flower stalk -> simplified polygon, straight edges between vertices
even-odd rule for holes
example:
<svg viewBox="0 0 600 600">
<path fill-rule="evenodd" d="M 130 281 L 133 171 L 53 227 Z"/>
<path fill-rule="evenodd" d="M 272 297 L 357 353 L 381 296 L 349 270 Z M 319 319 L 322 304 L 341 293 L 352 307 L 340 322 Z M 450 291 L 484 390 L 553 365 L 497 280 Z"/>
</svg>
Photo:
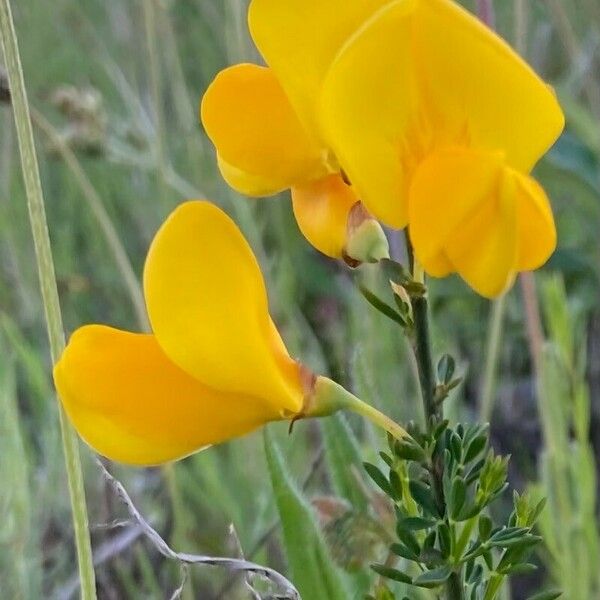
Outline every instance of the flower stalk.
<svg viewBox="0 0 600 600">
<path fill-rule="evenodd" d="M 361 400 L 335 382 L 325 377 L 319 377 L 314 381 L 312 391 L 308 398 L 308 404 L 302 416 L 311 417 L 328 416 L 339 410 L 346 409 L 364 417 L 387 432 L 394 438 L 399 441 L 411 438 L 407 431 L 390 418 L 372 406 Z"/>
<path fill-rule="evenodd" d="M 35 250 L 41 291 L 52 360 L 56 362 L 64 347 L 65 341 L 49 236 L 38 164 L 34 143 L 30 116 L 16 34 L 9 0 L 0 0 L 0 36 L 6 62 L 11 100 L 13 108 L 27 198 L 29 215 Z M 96 598 L 95 578 L 93 566 L 83 479 L 77 436 L 68 421 L 62 407 L 59 407 L 60 424 L 63 450 L 68 479 L 81 586 L 81 599 L 92 600 Z"/>
<path fill-rule="evenodd" d="M 426 429 L 430 434 L 443 419 L 443 403 L 437 401 L 436 394 L 437 384 L 433 361 L 430 333 L 428 300 L 426 291 L 414 297 L 412 304 L 414 317 L 413 344 L 422 396 Z M 447 513 L 443 484 L 444 466 L 441 456 L 432 463 L 430 471 L 433 493 L 441 514 Z M 449 600 L 461 600 L 465 598 L 460 565 L 450 575 L 445 584 L 445 597 Z M 413 280 L 425 286 L 425 279 L 423 269 L 414 255 L 413 249 L 407 236 L 408 254 L 412 257 L 413 267 Z"/>
</svg>

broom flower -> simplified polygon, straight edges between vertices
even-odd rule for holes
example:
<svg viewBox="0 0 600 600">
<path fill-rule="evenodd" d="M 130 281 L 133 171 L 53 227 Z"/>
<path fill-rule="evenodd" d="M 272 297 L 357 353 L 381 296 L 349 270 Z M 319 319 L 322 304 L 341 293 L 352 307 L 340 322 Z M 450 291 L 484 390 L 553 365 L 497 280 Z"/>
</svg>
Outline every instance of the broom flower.
<svg viewBox="0 0 600 600">
<path fill-rule="evenodd" d="M 177 208 L 159 230 L 150 247 L 144 270 L 144 290 L 153 334 L 138 334 L 100 325 L 86 325 L 75 332 L 54 370 L 56 387 L 67 414 L 82 438 L 99 453 L 116 461 L 138 465 L 154 465 L 181 458 L 203 448 L 245 434 L 269 422 L 327 415 L 345 407 L 366 415 L 399 437 L 405 434 L 400 427 L 326 377 L 317 377 L 290 356 L 269 314 L 265 284 L 254 254 L 234 222 L 220 209 L 207 201 L 190 201 Z"/>
<path fill-rule="evenodd" d="M 452 0 L 399 0 L 387 3 L 358 29 L 334 58 L 320 89 L 319 114 L 322 131 L 369 212 L 392 227 L 408 226 L 416 257 L 429 274 L 440 277 L 456 272 L 482 296 L 493 297 L 503 293 L 519 271 L 538 269 L 549 257 L 556 246 L 556 232 L 551 207 L 543 189 L 529 173 L 562 132 L 565 119 L 552 89 L 498 36 Z M 255 0 L 264 5 L 270 0 Z"/>
<path fill-rule="evenodd" d="M 249 11 L 250 32 L 268 67 L 238 65 L 221 72 L 205 94 L 201 110 L 203 123 L 216 147 L 223 175 L 232 186 L 251 195 L 266 195 L 291 187 L 296 217 L 307 238 L 328 255 L 337 255 L 348 245 L 344 238 L 349 209 L 357 200 L 379 221 L 395 229 L 408 226 L 416 257 L 429 274 L 441 277 L 457 271 L 478 293 L 492 298 L 506 290 L 517 272 L 542 266 L 556 246 L 556 231 L 548 197 L 529 173 L 563 130 L 564 117 L 553 92 L 501 38 L 452 0 L 252 0 Z"/>
</svg>

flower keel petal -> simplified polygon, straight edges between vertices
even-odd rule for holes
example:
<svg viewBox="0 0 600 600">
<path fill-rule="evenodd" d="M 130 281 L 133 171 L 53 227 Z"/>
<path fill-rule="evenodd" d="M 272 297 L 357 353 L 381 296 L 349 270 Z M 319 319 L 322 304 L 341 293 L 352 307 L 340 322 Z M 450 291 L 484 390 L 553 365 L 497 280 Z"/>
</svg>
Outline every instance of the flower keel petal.
<svg viewBox="0 0 600 600">
<path fill-rule="evenodd" d="M 103 326 L 85 326 L 74 333 L 61 359 L 55 367 L 54 376 L 60 398 L 71 421 L 83 439 L 99 453 L 113 460 L 136 465 L 154 465 L 184 457 L 207 446 L 247 433 L 278 416 L 276 412 L 256 398 L 218 392 L 204 386 L 171 362 L 151 335 L 134 334 Z"/>
</svg>

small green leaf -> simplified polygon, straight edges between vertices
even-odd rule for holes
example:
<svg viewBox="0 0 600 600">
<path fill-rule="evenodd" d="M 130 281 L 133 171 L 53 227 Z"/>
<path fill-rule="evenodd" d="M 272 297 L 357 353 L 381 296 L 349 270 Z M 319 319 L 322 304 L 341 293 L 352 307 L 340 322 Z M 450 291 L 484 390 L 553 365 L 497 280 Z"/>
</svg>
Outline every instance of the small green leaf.
<svg viewBox="0 0 600 600">
<path fill-rule="evenodd" d="M 562 595 L 562 591 L 556 590 L 548 590 L 536 594 L 528 598 L 528 600 L 555 600 Z"/>
<path fill-rule="evenodd" d="M 427 571 L 418 576 L 413 582 L 413 585 L 425 588 L 434 588 L 443 585 L 451 575 L 453 569 L 447 565 L 433 570 Z"/>
<path fill-rule="evenodd" d="M 407 327 L 407 322 L 396 310 L 365 287 L 359 284 L 359 289 L 364 298 L 376 309 L 383 314 L 403 327 Z"/>
<path fill-rule="evenodd" d="M 456 522 L 461 522 L 465 521 L 474 517 L 481 512 L 481 507 L 474 503 L 469 502 L 464 505 L 462 509 L 459 513 L 455 518 Z"/>
<path fill-rule="evenodd" d="M 448 354 L 444 354 L 438 362 L 437 367 L 438 380 L 445 385 L 451 381 L 455 371 L 456 364 L 454 358 Z"/>
<path fill-rule="evenodd" d="M 370 568 L 380 575 L 389 579 L 403 583 L 412 584 L 412 578 L 407 574 L 397 569 L 392 568 L 381 564 L 373 564 Z"/>
<path fill-rule="evenodd" d="M 404 519 L 398 523 L 398 528 L 403 530 L 416 531 L 428 529 L 436 525 L 437 521 L 420 517 L 409 517 Z"/>
<path fill-rule="evenodd" d="M 414 552 L 409 548 L 403 544 L 399 543 L 395 543 L 390 546 L 390 550 L 396 555 L 411 561 L 418 562 L 419 560 L 419 554 Z"/>
<path fill-rule="evenodd" d="M 388 467 L 392 468 L 393 464 L 393 459 L 386 453 L 382 451 L 378 453 L 382 459 L 388 466 Z"/>
<path fill-rule="evenodd" d="M 413 442 L 405 441 L 397 441 L 394 445 L 394 452 L 396 456 L 404 460 L 410 461 L 423 462 L 427 459 L 425 452 L 422 448 Z"/>
<path fill-rule="evenodd" d="M 432 491 L 429 487 L 417 481 L 411 480 L 409 483 L 410 492 L 416 502 L 422 507 L 424 511 L 436 518 L 440 518 L 440 515 L 433 496 Z"/>
<path fill-rule="evenodd" d="M 423 547 L 426 551 L 426 549 L 433 548 L 434 546 L 437 534 L 435 530 L 429 533 L 426 537 L 423 544 Z"/>
<path fill-rule="evenodd" d="M 414 534 L 410 531 L 402 529 L 398 526 L 397 529 L 397 533 L 398 537 L 402 543 L 406 545 L 414 554 L 418 556 L 421 550 L 421 547 L 417 539 Z"/>
<path fill-rule="evenodd" d="M 450 555 L 451 549 L 451 536 L 449 528 L 446 523 L 441 523 L 438 528 L 438 536 L 441 550 L 445 558 Z"/>
<path fill-rule="evenodd" d="M 460 437 L 453 431 L 450 437 L 450 450 L 454 459 L 457 463 L 461 463 L 462 453 L 462 441 Z"/>
<path fill-rule="evenodd" d="M 388 496 L 394 498 L 395 494 L 388 480 L 381 470 L 376 466 L 368 462 L 364 462 L 363 465 L 365 469 L 370 477 L 383 492 Z"/>
<path fill-rule="evenodd" d="M 452 487 L 448 504 L 450 515 L 452 519 L 456 519 L 464 505 L 466 498 L 466 487 L 464 482 L 460 477 L 456 477 L 452 483 Z"/>
<path fill-rule="evenodd" d="M 478 525 L 480 539 L 484 542 L 488 540 L 491 534 L 493 526 L 493 523 L 490 517 L 486 515 L 481 515 Z"/>
<path fill-rule="evenodd" d="M 483 452 L 487 445 L 488 438 L 484 435 L 477 437 L 470 443 L 465 453 L 464 463 L 467 464 L 479 456 Z"/>
<path fill-rule="evenodd" d="M 521 575 L 530 574 L 536 571 L 539 568 L 535 565 L 530 563 L 522 563 L 520 564 L 512 565 L 507 568 L 502 570 L 498 570 L 499 573 L 505 575 Z"/>
</svg>

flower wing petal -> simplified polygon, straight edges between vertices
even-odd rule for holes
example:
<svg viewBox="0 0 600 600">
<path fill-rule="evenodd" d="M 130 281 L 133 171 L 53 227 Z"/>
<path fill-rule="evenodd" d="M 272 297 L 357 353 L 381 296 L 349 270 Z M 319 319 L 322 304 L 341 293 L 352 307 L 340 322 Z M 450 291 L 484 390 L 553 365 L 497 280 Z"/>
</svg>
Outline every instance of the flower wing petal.
<svg viewBox="0 0 600 600">
<path fill-rule="evenodd" d="M 315 114 L 315 104 L 323 78 L 336 54 L 349 37 L 375 12 L 390 2 L 389 0 L 252 0 L 249 10 L 249 26 L 253 39 L 269 66 L 273 68 L 301 119 L 309 131 L 318 138 L 318 126 Z"/>
<path fill-rule="evenodd" d="M 390 226 L 403 227 L 407 220 L 407 193 L 406 166 L 402 160 L 403 141 L 408 138 L 408 130 L 418 109 L 418 100 L 412 61 L 412 15 L 418 3 L 414 0 L 399 0 L 389 4 L 359 30 L 340 53 L 332 65 L 323 84 L 320 106 L 321 125 L 326 139 L 356 190 L 361 201 L 374 216 Z"/>
<path fill-rule="evenodd" d="M 99 325 L 85 326 L 75 332 L 54 371 L 54 377 L 60 398 L 71 421 L 84 440 L 99 453 L 113 460 L 136 465 L 154 465 L 181 458 L 205 447 L 249 432 L 268 421 L 278 418 L 277 412 L 255 398 L 217 392 L 203 385 L 183 371 L 168 359 L 153 336 L 130 333 Z"/>
<path fill-rule="evenodd" d="M 555 141 L 564 127 L 564 115 L 551 88 L 512 50 L 508 44 L 455 2 L 448 0 L 422 0 L 415 14 L 415 50 L 425 102 L 438 113 L 437 127 L 452 129 L 464 128 L 471 145 L 506 152 L 507 164 L 523 172 L 528 172 Z"/>
<path fill-rule="evenodd" d="M 273 335 L 273 325 L 269 315 L 266 290 L 260 269 L 250 247 L 233 221 L 218 207 L 206 201 L 192 201 L 180 205 L 170 216 L 159 230 L 149 250 L 144 273 L 144 288 L 150 320 L 159 344 L 173 362 L 206 385 L 215 389 L 258 397 L 270 403 L 281 412 L 299 413 L 302 405 L 303 393 L 297 365 Z"/>
<path fill-rule="evenodd" d="M 321 150 L 310 140 L 271 69 L 252 64 L 240 64 L 228 68 L 219 73 L 206 92 L 201 103 L 201 120 L 209 137 L 216 147 L 220 158 L 220 166 L 225 179 L 235 188 L 243 193 L 258 191 L 257 195 L 269 195 L 325 173 Z"/>
<path fill-rule="evenodd" d="M 339 175 L 331 175 L 314 182 L 292 188 L 293 209 L 299 227 L 303 234 L 312 245 L 324 254 L 333 258 L 341 257 L 347 241 L 348 217 L 351 210 L 358 200 L 351 187 L 346 184 Z"/>
</svg>

